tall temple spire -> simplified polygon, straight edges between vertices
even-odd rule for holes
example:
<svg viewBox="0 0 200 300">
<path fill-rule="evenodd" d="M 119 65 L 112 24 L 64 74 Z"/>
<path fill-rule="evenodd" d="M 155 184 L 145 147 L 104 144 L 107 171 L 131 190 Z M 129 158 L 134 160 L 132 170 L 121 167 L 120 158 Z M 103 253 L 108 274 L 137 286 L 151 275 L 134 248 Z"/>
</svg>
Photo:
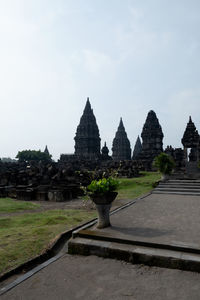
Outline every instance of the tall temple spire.
<svg viewBox="0 0 200 300">
<path fill-rule="evenodd" d="M 154 158 L 158 155 L 163 151 L 163 137 L 164 137 L 161 126 L 160 127 L 159 121 L 155 113 L 152 109 L 148 114 L 144 125 L 143 128 L 141 136 L 143 141 L 142 144 L 142 150 L 138 158 L 139 159 L 143 160 L 144 165 L 146 169 L 151 169 L 151 166 Z"/>
<path fill-rule="evenodd" d="M 112 156 L 114 160 L 130 160 L 131 158 L 131 153 L 130 142 L 127 136 L 122 119 L 123 118 L 120 118 L 120 122 L 114 140 L 113 138 L 112 152 L 113 152 Z"/>
<path fill-rule="evenodd" d="M 100 141 L 99 130 L 96 121 L 96 119 L 93 113 L 89 99 L 87 97 L 87 101 L 79 124 L 77 128 L 75 139 L 75 155 L 80 158 L 87 159 L 95 159 L 99 158 L 100 154 Z"/>
</svg>

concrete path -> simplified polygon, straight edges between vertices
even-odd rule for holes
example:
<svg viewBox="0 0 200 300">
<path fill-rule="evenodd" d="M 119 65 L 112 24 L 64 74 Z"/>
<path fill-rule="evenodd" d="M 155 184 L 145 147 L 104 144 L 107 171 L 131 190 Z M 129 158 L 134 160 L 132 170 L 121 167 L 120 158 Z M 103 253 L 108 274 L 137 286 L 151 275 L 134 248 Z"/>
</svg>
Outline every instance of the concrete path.
<svg viewBox="0 0 200 300">
<path fill-rule="evenodd" d="M 9 299 L 16 300 L 26 300 L 55 299 L 61 300 L 67 299 L 71 300 L 76 299 L 143 299 L 166 299 L 191 299 L 193 300 L 200 299 L 200 274 L 186 271 L 168 269 L 164 268 L 150 267 L 142 265 L 135 265 L 122 261 L 94 256 L 80 256 L 65 254 L 63 257 L 48 266 L 0 297 L 3 300 Z M 76 240 L 83 239 L 86 246 L 91 245 L 96 247 L 97 252 L 101 255 L 101 247 L 99 243 L 106 244 L 106 249 L 110 247 L 112 255 L 119 247 L 123 248 L 124 259 L 132 246 L 137 252 L 140 246 L 134 246 L 134 242 L 146 243 L 147 247 L 143 247 L 147 252 L 149 243 L 152 253 L 161 250 L 152 248 L 152 244 L 156 244 L 165 249 L 162 254 L 167 258 L 172 258 L 172 251 L 165 248 L 169 246 L 176 249 L 174 252 L 185 249 L 190 253 L 182 252 L 182 258 L 191 255 L 192 259 L 200 260 L 200 196 L 162 195 L 153 194 L 142 199 L 138 200 L 132 205 L 122 210 L 111 216 L 112 227 L 101 230 L 97 230 L 94 226 L 85 231 L 90 237 L 84 237 L 84 230 L 82 230 L 83 236 L 76 238 L 70 242 L 76 244 Z M 113 239 L 120 239 L 116 242 L 111 240 Z M 119 240 L 127 242 L 121 244 Z"/>
<path fill-rule="evenodd" d="M 95 256 L 75 256 L 65 255 L 64 257 L 50 265 L 5 294 L 0 297 L 1 300 L 75 300 L 122 300 L 126 299 L 137 300 L 189 300 L 200 300 L 200 274 L 175 270 L 138 265 L 134 265 L 120 261 L 109 259 L 100 258 Z"/>
</svg>

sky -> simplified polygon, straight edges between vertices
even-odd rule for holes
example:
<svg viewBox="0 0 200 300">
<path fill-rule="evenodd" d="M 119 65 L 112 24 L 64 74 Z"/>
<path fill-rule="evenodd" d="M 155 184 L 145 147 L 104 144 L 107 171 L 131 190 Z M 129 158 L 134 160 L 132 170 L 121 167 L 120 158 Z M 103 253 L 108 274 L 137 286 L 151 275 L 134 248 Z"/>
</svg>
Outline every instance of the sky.
<svg viewBox="0 0 200 300">
<path fill-rule="evenodd" d="M 88 96 L 97 121 L 102 144 L 106 141 L 111 153 L 112 141 L 115 135 L 121 116 L 133 150 L 138 135 L 140 135 L 149 110 L 154 110 L 158 118 L 164 134 L 164 146 L 182 147 L 181 140 L 190 115 L 200 132 L 200 0 L 194 0 L 47 0 L 0 0 L 0 126 L 1 130 L 0 157 L 8 157 L 15 158 L 18 152 L 26 149 L 43 150 L 46 145 L 55 160 L 59 159 L 61 153 L 74 153 L 74 137 Z"/>
</svg>

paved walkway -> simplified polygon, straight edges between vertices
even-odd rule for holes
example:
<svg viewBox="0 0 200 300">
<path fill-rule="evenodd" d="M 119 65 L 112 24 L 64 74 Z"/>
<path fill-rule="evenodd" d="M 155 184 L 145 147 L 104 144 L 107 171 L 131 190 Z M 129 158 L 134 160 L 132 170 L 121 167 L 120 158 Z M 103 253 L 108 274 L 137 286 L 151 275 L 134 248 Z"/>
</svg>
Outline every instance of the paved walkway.
<svg viewBox="0 0 200 300">
<path fill-rule="evenodd" d="M 124 209 L 111 216 L 111 221 L 112 227 L 101 230 L 93 229 L 94 231 L 99 232 L 104 235 L 109 235 L 113 237 L 117 237 L 123 239 L 135 240 L 156 243 L 190 247 L 193 248 L 200 249 L 200 196 L 163 195 L 156 194 L 152 194 L 138 201 L 126 209 Z"/>
<path fill-rule="evenodd" d="M 50 265 L 5 294 L 0 297 L 1 300 L 78 300 L 125 300 L 181 300 L 200 300 L 200 274 L 196 273 L 182 271 L 135 265 L 110 259 L 105 259 L 94 256 L 75 256 L 65 255 L 64 257 Z"/>
<path fill-rule="evenodd" d="M 186 271 L 175 270 L 137 265 L 133 265 L 122 261 L 118 261 L 111 259 L 106 259 L 94 256 L 79 256 L 66 254 L 61 258 L 3 295 L 2 294 L 1 299 L 24 300 L 56 299 L 61 300 L 67 299 L 71 300 L 76 299 L 123 299 L 145 299 L 149 300 L 154 299 L 191 299 L 193 300 L 200 299 L 200 274 Z M 115 237 L 132 241 L 136 240 L 143 242 L 184 247 L 200 250 L 200 197 L 195 196 L 163 195 L 153 194 L 143 199 L 138 200 L 132 205 L 127 208 L 122 210 L 111 216 L 112 227 L 101 230 L 97 230 L 94 226 L 92 229 L 93 234 Z"/>
</svg>

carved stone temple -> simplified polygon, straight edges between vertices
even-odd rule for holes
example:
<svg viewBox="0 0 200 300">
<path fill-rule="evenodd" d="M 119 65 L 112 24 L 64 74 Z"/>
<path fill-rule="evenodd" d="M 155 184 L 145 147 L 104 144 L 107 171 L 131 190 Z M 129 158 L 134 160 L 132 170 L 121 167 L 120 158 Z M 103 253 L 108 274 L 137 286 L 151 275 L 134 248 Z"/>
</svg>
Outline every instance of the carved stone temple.
<svg viewBox="0 0 200 300">
<path fill-rule="evenodd" d="M 190 115 L 189 120 L 189 122 L 188 122 L 181 141 L 183 145 L 184 149 L 185 169 L 186 173 L 190 174 L 191 173 L 199 173 L 198 163 L 199 159 L 200 141 L 200 137 L 197 130 L 195 125 L 192 120 Z M 189 153 L 188 151 L 189 148 Z"/>
<path fill-rule="evenodd" d="M 153 163 L 154 158 L 162 152 L 163 152 L 163 137 L 164 137 L 161 126 L 160 127 L 159 121 L 155 113 L 152 109 L 148 114 L 144 125 L 143 128 L 141 136 L 142 138 L 142 150 L 138 158 L 143 161 L 143 163 L 145 167 L 145 169 L 151 169 L 152 161 Z"/>
<path fill-rule="evenodd" d="M 122 160 L 131 160 L 131 153 L 130 142 L 127 136 L 123 123 L 122 119 L 121 117 L 120 122 L 114 140 L 113 139 L 112 150 L 113 154 L 112 155 L 113 160 L 119 161 Z"/>
<path fill-rule="evenodd" d="M 191 116 L 189 117 L 189 121 L 187 124 L 183 137 L 181 141 L 184 147 L 184 149 L 185 159 L 189 161 L 197 161 L 197 160 L 199 157 L 199 152 L 198 154 L 199 146 L 199 135 L 197 130 L 193 122 L 192 121 Z M 188 147 L 190 150 L 189 156 L 188 153 Z"/>
<path fill-rule="evenodd" d="M 111 160 L 112 159 L 109 155 L 109 150 L 106 144 L 106 141 L 105 143 L 101 150 L 101 156 L 102 160 Z"/>
<path fill-rule="evenodd" d="M 135 160 L 137 160 L 139 156 L 140 152 L 141 154 L 142 149 L 142 145 L 139 135 L 137 139 L 134 147 L 132 159 Z"/>
<path fill-rule="evenodd" d="M 76 135 L 74 139 L 75 141 L 75 155 L 77 158 L 84 159 L 98 159 L 100 156 L 100 143 L 101 139 L 100 138 L 99 131 L 93 111 L 88 97 L 87 100 L 85 108 L 81 117 L 80 122 L 77 128 Z"/>
</svg>

